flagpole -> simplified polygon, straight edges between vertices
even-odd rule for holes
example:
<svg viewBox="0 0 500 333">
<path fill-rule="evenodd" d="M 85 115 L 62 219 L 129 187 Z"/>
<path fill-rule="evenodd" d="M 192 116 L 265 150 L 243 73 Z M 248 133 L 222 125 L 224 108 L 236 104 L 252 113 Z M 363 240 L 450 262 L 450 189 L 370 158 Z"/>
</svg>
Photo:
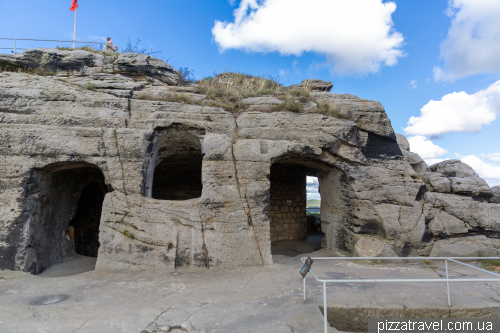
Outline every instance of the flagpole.
<svg viewBox="0 0 500 333">
<path fill-rule="evenodd" d="M 76 24 L 77 12 L 77 8 L 75 8 L 75 16 L 74 29 L 73 44 L 73 49 L 75 48 L 75 44 L 76 28 Z"/>
</svg>

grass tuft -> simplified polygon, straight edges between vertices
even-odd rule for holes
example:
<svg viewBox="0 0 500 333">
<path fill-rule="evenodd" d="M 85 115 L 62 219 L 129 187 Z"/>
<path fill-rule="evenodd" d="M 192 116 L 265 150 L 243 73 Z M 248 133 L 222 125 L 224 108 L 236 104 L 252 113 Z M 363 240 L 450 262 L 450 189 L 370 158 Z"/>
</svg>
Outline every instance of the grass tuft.
<svg viewBox="0 0 500 333">
<path fill-rule="evenodd" d="M 207 106 L 221 107 L 228 111 L 237 113 L 245 106 L 239 103 L 242 99 L 252 97 L 283 95 L 283 88 L 279 82 L 271 77 L 260 77 L 239 73 L 229 72 L 225 72 L 211 77 L 207 77 L 197 82 L 200 88 L 200 92 L 206 96 L 206 99 L 200 103 Z"/>
<path fill-rule="evenodd" d="M 271 108 L 271 112 L 284 111 L 299 112 L 303 110 L 303 105 L 296 102 L 292 100 L 286 100 L 286 101 L 282 103 Z"/>
<path fill-rule="evenodd" d="M 47 76 L 51 76 L 55 75 L 55 73 L 47 71 L 45 71 L 39 68 L 34 68 L 22 66 L 14 65 L 10 66 L 8 66 L 0 67 L 0 72 L 4 72 L 23 73 L 32 75 Z"/>
<path fill-rule="evenodd" d="M 487 259 L 489 260 L 485 260 L 481 261 L 481 267 L 487 270 L 494 271 L 499 271 L 500 269 L 500 259 Z"/>
</svg>

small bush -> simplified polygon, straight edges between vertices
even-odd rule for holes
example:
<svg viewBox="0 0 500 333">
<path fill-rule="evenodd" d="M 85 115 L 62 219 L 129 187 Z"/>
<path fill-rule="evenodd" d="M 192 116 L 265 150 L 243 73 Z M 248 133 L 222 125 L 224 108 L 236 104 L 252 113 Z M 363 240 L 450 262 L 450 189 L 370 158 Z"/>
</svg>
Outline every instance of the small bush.
<svg viewBox="0 0 500 333">
<path fill-rule="evenodd" d="M 87 89 L 95 89 L 95 85 L 93 83 L 89 82 L 88 81 L 85 87 Z"/>
<path fill-rule="evenodd" d="M 194 71 L 186 67 L 180 67 L 178 71 L 177 70 L 177 75 L 179 79 L 178 84 L 180 86 L 184 86 L 194 82 L 195 80 L 193 75 Z"/>
<path fill-rule="evenodd" d="M 138 47 L 141 41 L 141 39 L 137 39 L 135 45 L 131 44 L 130 38 L 128 38 L 128 42 L 125 47 L 125 48 L 122 49 L 121 53 L 137 53 L 144 54 L 150 56 L 151 56 L 155 54 L 161 53 L 161 51 L 156 51 L 150 48 L 150 49 Z"/>
</svg>

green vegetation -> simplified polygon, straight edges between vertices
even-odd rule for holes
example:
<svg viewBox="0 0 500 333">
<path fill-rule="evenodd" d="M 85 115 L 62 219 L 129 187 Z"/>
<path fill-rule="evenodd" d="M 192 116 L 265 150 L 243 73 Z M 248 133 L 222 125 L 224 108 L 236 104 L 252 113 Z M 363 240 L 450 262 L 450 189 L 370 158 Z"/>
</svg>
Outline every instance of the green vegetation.
<svg viewBox="0 0 500 333">
<path fill-rule="evenodd" d="M 492 271 L 496 271 L 500 270 L 500 259 L 488 259 L 490 260 L 485 260 L 481 261 L 481 267 L 484 269 Z"/>
<path fill-rule="evenodd" d="M 89 82 L 88 81 L 85 87 L 87 89 L 95 89 L 95 85 L 93 83 Z"/>
<path fill-rule="evenodd" d="M 225 72 L 211 77 L 207 77 L 197 82 L 200 88 L 200 92 L 206 96 L 206 99 L 198 103 L 204 106 L 219 107 L 230 112 L 236 113 L 242 110 L 245 106 L 240 101 L 245 98 L 251 97 L 270 96 L 276 96 L 283 95 L 281 85 L 272 78 L 257 77 L 239 73 L 231 73 Z"/>
<path fill-rule="evenodd" d="M 189 84 L 195 82 L 194 76 L 193 75 L 194 71 L 186 67 L 180 67 L 176 72 L 179 80 L 178 83 L 179 86 L 184 86 Z"/>
<path fill-rule="evenodd" d="M 292 100 L 284 100 L 286 101 L 282 103 L 271 108 L 271 112 L 281 111 L 285 111 L 298 112 L 302 111 L 304 107 L 303 105 L 296 102 Z M 301 97 L 301 99 L 306 99 L 305 97 Z"/>
<path fill-rule="evenodd" d="M 320 207 L 321 205 L 321 200 L 313 199 L 309 200 L 307 200 L 306 205 L 306 207 Z"/>
<path fill-rule="evenodd" d="M 127 232 L 129 231 L 123 230 L 122 234 L 123 232 L 123 236 L 124 235 L 128 237 L 133 240 L 135 238 L 134 234 Z"/>
<path fill-rule="evenodd" d="M 236 114 L 244 110 L 246 106 L 240 102 L 245 98 L 266 96 L 269 97 L 275 97 L 285 102 L 270 108 L 270 112 L 288 111 L 295 112 L 304 112 L 304 105 L 309 102 L 312 101 L 318 104 L 318 110 L 309 112 L 315 112 L 339 118 L 345 118 L 338 112 L 330 109 L 328 104 L 319 103 L 312 99 L 310 88 L 299 86 L 286 87 L 282 86 L 276 78 L 263 76 L 254 76 L 241 73 L 227 72 L 210 76 L 196 82 L 199 85 L 200 93 L 206 96 L 205 100 L 198 103 L 203 106 L 219 107 L 225 110 Z M 183 73 L 177 72 L 182 83 L 185 77 Z M 180 68 L 187 74 L 192 73 L 186 68 Z"/>
<path fill-rule="evenodd" d="M 55 75 L 55 73 L 42 70 L 43 69 L 22 66 L 12 65 L 13 66 L 8 66 L 0 67 L 0 72 L 6 72 L 23 73 L 33 75 L 46 76 L 50 76 Z"/>
</svg>

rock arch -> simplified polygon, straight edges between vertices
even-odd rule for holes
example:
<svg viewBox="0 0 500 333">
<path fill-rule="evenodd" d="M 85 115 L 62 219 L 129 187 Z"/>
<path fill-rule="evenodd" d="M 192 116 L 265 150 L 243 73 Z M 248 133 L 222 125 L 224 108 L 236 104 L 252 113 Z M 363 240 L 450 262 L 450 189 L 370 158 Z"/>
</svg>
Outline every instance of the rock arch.
<svg viewBox="0 0 500 333">
<path fill-rule="evenodd" d="M 292 174 L 291 182 L 304 181 L 306 175 L 317 177 L 320 185 L 322 231 L 325 235 L 323 246 L 330 249 L 338 249 L 349 250 L 350 243 L 346 236 L 347 227 L 352 223 L 353 192 L 347 172 L 340 167 L 338 163 L 332 163 L 327 155 L 323 154 L 318 156 L 306 154 L 295 154 L 274 159 L 271 165 L 271 172 L 270 177 L 271 183 L 270 202 L 273 202 L 273 186 L 274 172 L 287 172 Z M 295 224 L 295 229 L 291 224 L 287 226 L 286 236 L 282 239 L 292 239 L 298 233 L 299 238 L 304 238 L 306 230 L 305 225 L 305 194 L 299 200 L 304 201 L 295 206 L 292 201 L 292 207 L 295 212 L 300 213 L 295 216 L 299 221 L 286 221 Z M 272 219 L 274 211 L 284 208 L 270 204 L 270 213 L 271 242 L 279 240 L 275 230 L 276 226 Z M 305 188 L 305 184 L 294 184 L 297 192 L 301 187 Z"/>
<path fill-rule="evenodd" d="M 102 171 L 95 165 L 82 162 L 63 162 L 49 165 L 45 167 L 32 169 L 26 189 L 26 196 L 23 213 L 20 217 L 20 225 L 22 229 L 19 233 L 16 263 L 23 271 L 28 271 L 34 274 L 40 273 L 52 264 L 63 260 L 77 254 L 97 257 L 99 245 L 98 236 L 101 210 L 105 194 L 108 192 Z"/>
</svg>

